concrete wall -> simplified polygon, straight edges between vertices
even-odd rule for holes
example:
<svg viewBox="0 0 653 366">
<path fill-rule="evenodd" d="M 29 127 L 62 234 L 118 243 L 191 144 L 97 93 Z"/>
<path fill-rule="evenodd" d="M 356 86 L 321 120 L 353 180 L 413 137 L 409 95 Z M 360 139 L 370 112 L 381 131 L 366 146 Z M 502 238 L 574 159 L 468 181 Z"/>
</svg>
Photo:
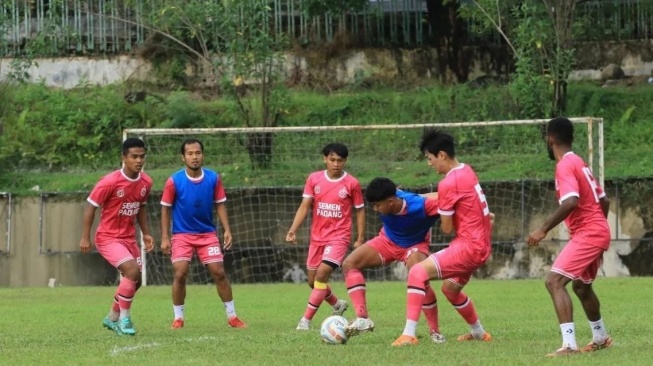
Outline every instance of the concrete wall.
<svg viewBox="0 0 653 366">
<path fill-rule="evenodd" d="M 315 83 L 354 83 L 369 78 L 380 80 L 395 80 L 400 78 L 405 81 L 427 78 L 450 80 L 456 79 L 449 70 L 441 70 L 438 61 L 438 52 L 434 49 L 366 49 L 362 50 L 343 50 L 327 59 L 323 54 L 306 52 L 286 55 L 285 68 L 288 78 L 295 82 L 305 82 L 309 76 Z M 152 72 L 152 65 L 143 60 L 124 55 L 108 58 L 97 58 L 77 57 L 50 59 L 44 58 L 35 60 L 38 66 L 31 67 L 28 71 L 31 82 L 42 82 L 49 86 L 64 88 L 73 88 L 84 84 L 103 85 L 118 83 L 128 80 L 154 81 L 156 77 Z M 653 40 L 631 42 L 613 43 L 584 43 L 577 46 L 577 69 L 569 77 L 574 80 L 585 79 L 599 79 L 601 69 L 611 63 L 621 65 L 627 76 L 651 75 L 653 68 Z M 477 48 L 465 49 L 464 63 L 470 80 L 482 75 L 504 73 L 511 67 L 511 56 L 503 49 Z M 187 73 L 195 86 L 211 83 L 211 79 L 194 68 L 188 66 Z M 11 59 L 0 59 L 0 80 L 4 79 L 9 71 Z"/>
<path fill-rule="evenodd" d="M 97 253 L 82 255 L 78 253 L 82 214 L 85 203 L 85 194 L 64 194 L 56 196 L 28 197 L 13 197 L 10 226 L 11 244 L 7 253 L 7 236 L 8 198 L 0 196 L 0 266 L 0 286 L 20 287 L 27 286 L 46 286 L 50 278 L 55 278 L 57 284 L 66 286 L 107 284 L 115 281 L 116 273 Z M 305 260 L 305 248 L 285 245 L 284 238 L 301 198 L 300 189 L 245 189 L 230 191 L 228 205 L 236 249 L 227 259 L 227 269 L 235 282 L 279 281 L 286 269 Z M 503 279 L 514 278 L 541 277 L 547 273 L 554 259 L 564 245 L 568 235 L 563 225 L 553 230 L 539 249 L 524 246 L 524 236 L 540 224 L 556 205 L 551 188 L 544 185 L 541 191 L 529 190 L 524 210 L 520 212 L 520 199 L 511 195 L 515 187 L 485 187 L 487 192 L 505 192 L 501 194 L 488 194 L 488 201 L 497 218 L 494 235 L 493 255 L 487 265 L 479 271 L 479 277 Z M 614 198 L 609 220 L 612 231 L 613 243 L 606 255 L 601 275 L 610 277 L 629 276 L 632 268 L 639 268 L 633 275 L 652 274 L 630 263 L 624 264 L 625 258 L 637 262 L 642 249 L 650 250 L 650 243 L 641 241 L 646 233 L 644 222 L 633 207 L 625 208 Z M 171 283 L 169 259 L 157 252 L 147 256 L 150 283 Z M 404 279 L 406 274 L 401 264 L 369 275 L 377 279 Z M 159 241 L 159 196 L 154 196 L 151 201 L 150 217 L 153 234 Z M 368 209 L 367 239 L 375 236 L 380 226 L 377 215 Z M 207 280 L 199 265 L 190 276 L 196 284 Z M 308 227 L 306 223 L 297 235 L 300 243 L 307 243 Z M 434 244 L 448 243 L 448 238 L 435 234 Z M 612 190 L 610 197 L 618 196 Z M 650 259 L 643 258 L 646 266 Z"/>
<path fill-rule="evenodd" d="M 8 197 L 4 196 L 0 201 L 0 218 L 2 222 L 0 230 L 0 247 L 4 251 L 0 257 L 0 286 L 20 287 L 27 286 L 46 286 L 51 278 L 55 278 L 61 285 L 81 285 L 106 283 L 116 276 L 115 271 L 97 254 L 82 256 L 78 254 L 79 235 L 81 227 L 81 218 L 83 207 L 83 199 L 76 202 L 60 202 L 56 199 L 36 197 L 12 198 L 10 229 L 10 245 L 7 245 L 6 225 L 9 212 Z"/>
</svg>

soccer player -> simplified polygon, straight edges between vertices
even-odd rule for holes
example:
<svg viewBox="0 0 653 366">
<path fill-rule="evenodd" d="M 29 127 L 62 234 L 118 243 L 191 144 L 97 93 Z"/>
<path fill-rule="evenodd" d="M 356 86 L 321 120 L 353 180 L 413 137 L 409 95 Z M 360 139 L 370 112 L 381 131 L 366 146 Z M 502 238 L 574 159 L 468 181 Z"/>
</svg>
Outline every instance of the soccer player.
<svg viewBox="0 0 653 366">
<path fill-rule="evenodd" d="M 224 233 L 224 249 L 229 250 L 232 245 L 232 237 L 225 203 L 227 199 L 221 178 L 216 172 L 202 167 L 204 147 L 201 141 L 194 139 L 188 139 L 182 143 L 180 151 L 185 167 L 172 175 L 166 182 L 161 201 L 162 209 L 161 220 L 162 240 L 161 249 L 166 254 L 171 254 L 174 276 L 172 288 L 172 296 L 174 317 L 171 329 L 181 329 L 184 325 L 184 307 L 186 292 L 186 282 L 193 253 L 196 252 L 199 259 L 207 268 L 216 285 L 218 294 L 223 302 L 227 317 L 228 326 L 236 328 L 245 328 L 246 324 L 238 318 L 235 310 L 231 286 L 225 272 L 223 261 L 223 254 L 217 234 L 213 214 L 214 205 Z M 172 218 L 172 240 L 169 235 L 171 216 Z"/>
<path fill-rule="evenodd" d="M 422 195 L 401 191 L 389 178 L 374 178 L 366 189 L 366 199 L 380 215 L 383 225 L 378 235 L 352 252 L 346 259 L 343 265 L 346 285 L 356 312 L 356 318 L 347 329 L 348 336 L 354 336 L 362 332 L 374 331 L 374 322 L 369 319 L 366 304 L 366 284 L 361 270 L 388 265 L 395 261 L 402 261 L 409 269 L 429 255 L 430 231 L 438 216 L 438 204 L 437 193 Z M 426 284 L 425 289 L 427 295 L 420 305 L 429 324 L 431 341 L 442 344 L 445 340 L 439 332 L 436 297 L 431 287 Z"/>
<path fill-rule="evenodd" d="M 134 296 L 141 284 L 141 252 L 136 240 L 135 219 L 141 230 L 146 252 L 152 251 L 154 245 L 147 219 L 146 203 L 152 186 L 152 179 L 142 171 L 146 154 L 144 141 L 134 138 L 124 140 L 122 147 L 122 168 L 101 178 L 95 186 L 87 199 L 88 203 L 83 215 L 83 227 L 80 244 L 81 253 L 88 253 L 91 249 L 90 235 L 97 208 L 101 208 L 100 222 L 95 235 L 95 245 L 99 254 L 118 270 L 122 276 L 110 311 L 103 322 L 104 326 L 120 335 L 135 335 L 136 331 L 131 320 L 130 311 Z"/>
<path fill-rule="evenodd" d="M 610 202 L 603 190 L 594 178 L 590 169 L 582 158 L 572 152 L 573 134 L 573 125 L 567 118 L 555 118 L 548 122 L 546 139 L 549 157 L 556 161 L 555 184 L 559 205 L 558 209 L 549 216 L 540 228 L 529 234 L 528 244 L 534 246 L 544 239 L 548 232 L 564 220 L 569 231 L 570 240 L 555 260 L 545 282 L 546 287 L 552 299 L 559 322 L 562 335 L 562 347 L 548 356 L 552 357 L 599 350 L 611 346 L 612 340 L 607 333 L 600 312 L 600 304 L 592 286 L 602 261 L 603 253 L 609 248 L 611 237 L 607 218 Z M 571 298 L 565 288 L 571 281 L 573 290 L 579 299 L 589 321 L 593 339 L 587 346 L 579 350 L 576 341 Z"/>
<path fill-rule="evenodd" d="M 304 315 L 298 323 L 297 330 L 309 330 L 311 320 L 324 300 L 332 307 L 334 315 L 342 315 L 348 306 L 346 301 L 338 299 L 327 283 L 333 271 L 341 265 L 351 243 L 352 215 L 352 208 L 356 209 L 357 238 L 354 244 L 355 248 L 361 245 L 364 239 L 365 219 L 364 203 L 360 184 L 356 178 L 344 171 L 348 156 L 348 149 L 344 144 L 332 143 L 325 146 L 322 151 L 326 169 L 312 173 L 307 179 L 303 193 L 303 198 L 285 239 L 290 243 L 296 244 L 296 231 L 304 221 L 312 207 L 312 223 L 310 231 L 310 242 L 306 265 L 308 273 L 308 284 L 312 289 Z"/>
<path fill-rule="evenodd" d="M 419 343 L 415 335 L 420 309 L 427 291 L 425 287 L 430 279 L 443 279 L 442 292 L 448 300 L 470 326 L 472 332 L 458 337 L 458 341 L 480 340 L 491 341 L 491 335 L 484 330 L 473 305 L 468 296 L 462 291 L 474 272 L 486 262 L 491 253 L 491 237 L 492 215 L 488 207 L 485 196 L 475 173 L 471 167 L 458 161 L 455 154 L 454 136 L 435 130 L 426 130 L 421 141 L 420 149 L 428 159 L 428 164 L 440 174 L 446 175 L 438 184 L 439 213 L 441 220 L 441 230 L 446 234 L 456 233 L 449 247 L 433 254 L 410 269 L 408 279 L 406 324 L 402 335 L 394 341 L 393 346 L 409 345 Z"/>
</svg>

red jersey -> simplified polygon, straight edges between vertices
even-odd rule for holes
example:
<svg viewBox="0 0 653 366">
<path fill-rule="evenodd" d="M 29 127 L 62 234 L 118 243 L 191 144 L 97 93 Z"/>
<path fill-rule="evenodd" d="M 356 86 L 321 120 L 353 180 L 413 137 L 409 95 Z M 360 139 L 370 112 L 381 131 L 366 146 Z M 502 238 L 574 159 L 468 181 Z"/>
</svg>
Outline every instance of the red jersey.
<svg viewBox="0 0 653 366">
<path fill-rule="evenodd" d="M 312 245 L 322 246 L 330 242 L 344 242 L 349 243 L 351 239 L 352 223 L 352 207 L 359 208 L 365 207 L 361 187 L 357 179 L 345 172 L 342 177 L 334 180 L 328 177 L 326 170 L 312 173 L 308 178 L 304 187 L 303 198 L 313 198 L 312 221 L 310 239 Z"/>
<path fill-rule="evenodd" d="M 587 165 L 582 158 L 572 152 L 567 152 L 556 165 L 555 178 L 555 185 L 558 200 L 560 204 L 569 197 L 578 197 L 578 203 L 576 207 L 565 219 L 565 223 L 569 230 L 570 235 L 582 232 L 586 232 L 591 233 L 604 230 L 609 232 L 609 225 L 600 205 L 599 200 L 606 195 L 602 188 L 593 176 L 591 170 Z"/>
<path fill-rule="evenodd" d="M 95 239 L 96 244 L 114 240 L 136 240 L 135 223 L 136 217 L 142 205 L 146 204 L 152 185 L 152 179 L 142 171 L 136 179 L 128 178 L 121 168 L 101 178 L 86 200 L 95 207 L 101 207 L 100 222 L 96 232 Z"/>
<path fill-rule="evenodd" d="M 491 232 L 490 211 L 485 196 L 475 173 L 471 167 L 465 164 L 461 164 L 450 170 L 438 184 L 438 213 L 443 216 L 453 216 L 453 224 L 455 232 L 455 240 L 461 241 L 483 252 L 488 252 L 491 247 Z"/>
</svg>

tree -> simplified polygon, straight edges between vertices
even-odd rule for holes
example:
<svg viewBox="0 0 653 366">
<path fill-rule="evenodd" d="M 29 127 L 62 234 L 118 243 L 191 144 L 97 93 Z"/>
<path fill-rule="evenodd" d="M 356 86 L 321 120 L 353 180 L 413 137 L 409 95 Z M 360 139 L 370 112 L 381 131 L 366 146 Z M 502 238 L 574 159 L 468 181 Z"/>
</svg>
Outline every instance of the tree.
<svg viewBox="0 0 653 366">
<path fill-rule="evenodd" d="M 574 45 L 573 29 L 576 4 L 585 0 L 465 0 L 465 6 L 461 6 L 461 15 L 475 22 L 477 32 L 484 33 L 491 31 L 499 32 L 514 55 L 516 71 L 513 81 L 516 99 L 521 106 L 524 117 L 540 117 L 544 115 L 563 115 L 566 107 L 567 80 L 574 64 Z M 549 106 L 542 108 L 543 98 L 548 99 Z"/>
<path fill-rule="evenodd" d="M 235 100 L 239 115 L 245 127 L 278 127 L 283 107 L 288 97 L 282 81 L 283 75 L 283 52 L 287 44 L 283 35 L 271 28 L 272 11 L 267 0 L 223 0 L 217 1 L 195 0 L 160 0 L 148 2 L 149 12 L 140 19 L 141 24 L 153 35 L 157 47 L 166 48 L 165 53 L 174 53 L 186 62 L 192 62 L 200 72 L 204 71 L 212 77 L 209 83 L 218 93 Z M 257 169 L 269 168 L 272 161 L 272 151 L 273 137 L 271 133 L 250 133 L 242 143 L 247 150 L 253 167 Z M 133 24 L 137 23 L 123 16 L 121 20 Z"/>
</svg>

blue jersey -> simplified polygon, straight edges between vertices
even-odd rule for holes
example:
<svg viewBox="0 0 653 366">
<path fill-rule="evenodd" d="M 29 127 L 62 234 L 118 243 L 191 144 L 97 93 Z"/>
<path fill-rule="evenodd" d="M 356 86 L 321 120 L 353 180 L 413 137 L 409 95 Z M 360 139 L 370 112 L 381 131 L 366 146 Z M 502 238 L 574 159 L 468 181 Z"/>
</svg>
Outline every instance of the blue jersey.
<svg viewBox="0 0 653 366">
<path fill-rule="evenodd" d="M 427 213 L 426 198 L 417 194 L 397 190 L 396 196 L 404 200 L 406 205 L 402 213 L 395 215 L 393 214 L 380 216 L 382 221 L 385 234 L 395 244 L 403 248 L 408 248 L 417 244 L 424 242 L 438 217 L 434 214 L 430 215 Z"/>
<path fill-rule="evenodd" d="M 213 212 L 214 204 L 225 201 L 226 197 L 220 182 L 219 175 L 214 171 L 207 169 L 203 169 L 203 175 L 200 179 L 194 180 L 188 177 L 184 168 L 171 176 L 166 184 L 161 204 L 172 207 L 172 233 L 201 234 L 215 232 L 216 228 Z"/>
</svg>

